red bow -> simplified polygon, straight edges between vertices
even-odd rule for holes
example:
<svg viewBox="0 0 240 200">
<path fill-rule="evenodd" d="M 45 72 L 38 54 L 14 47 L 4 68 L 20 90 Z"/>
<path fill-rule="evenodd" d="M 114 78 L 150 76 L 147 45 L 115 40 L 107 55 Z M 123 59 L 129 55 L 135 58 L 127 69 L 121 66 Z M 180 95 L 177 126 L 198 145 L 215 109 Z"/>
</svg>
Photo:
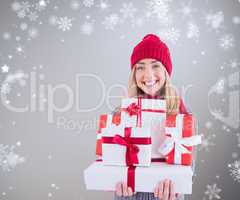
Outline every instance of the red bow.
<svg viewBox="0 0 240 200">
<path fill-rule="evenodd" d="M 131 166 L 135 164 L 139 164 L 137 155 L 139 151 L 139 147 L 135 144 L 131 143 L 130 136 L 131 132 L 131 128 L 125 128 L 125 137 L 119 136 L 121 135 L 116 134 L 113 139 L 113 142 L 117 144 L 122 145 L 127 147 L 126 154 L 126 160 L 127 166 Z"/>
<path fill-rule="evenodd" d="M 141 109 L 140 106 L 135 103 L 131 103 L 128 107 L 127 106 L 126 113 L 127 111 L 130 116 L 134 115 L 138 115 L 139 113 L 140 111 L 141 113 Z"/>
</svg>

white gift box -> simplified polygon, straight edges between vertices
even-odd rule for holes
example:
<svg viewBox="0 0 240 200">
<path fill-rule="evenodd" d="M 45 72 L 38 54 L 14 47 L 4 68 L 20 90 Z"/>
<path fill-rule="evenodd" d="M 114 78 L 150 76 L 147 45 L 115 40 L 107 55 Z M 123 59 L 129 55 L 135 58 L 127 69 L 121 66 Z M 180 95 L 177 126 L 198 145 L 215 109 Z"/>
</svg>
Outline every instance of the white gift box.
<svg viewBox="0 0 240 200">
<path fill-rule="evenodd" d="M 165 179 L 169 179 L 173 182 L 175 191 L 176 193 L 185 194 L 192 194 L 192 177 L 193 173 L 190 166 L 175 165 L 171 165 L 161 162 L 152 162 L 150 167 L 136 167 L 134 173 L 134 185 L 132 189 L 137 192 L 154 192 L 154 188 L 156 187 L 159 182 Z M 118 182 L 127 182 L 129 177 L 129 167 L 121 166 L 107 166 L 100 162 L 96 161 L 87 168 L 84 172 L 84 176 L 86 188 L 89 190 L 115 191 L 115 187 Z"/>
<path fill-rule="evenodd" d="M 149 166 L 151 162 L 151 135 L 150 128 L 125 127 L 121 126 L 110 125 L 106 128 L 102 129 L 102 154 L 103 164 L 108 165 L 120 165 L 125 166 L 131 164 L 135 166 Z M 134 150 L 139 151 L 134 153 Z M 135 157 L 135 162 L 132 161 Z M 137 148 L 138 150 L 134 149 Z M 137 158 L 137 163 L 136 161 Z"/>
<path fill-rule="evenodd" d="M 165 131 L 166 109 L 166 101 L 161 99 L 151 99 L 127 98 L 123 98 L 121 102 L 121 123 L 125 125 L 127 127 L 134 127 L 138 126 L 145 127 L 151 127 L 152 149 L 151 155 L 153 159 L 154 158 L 165 157 L 160 153 L 159 152 L 159 147 L 163 141 L 165 136 Z M 134 105 L 140 107 L 141 111 L 139 115 L 134 114 Z M 133 112 L 131 116 L 131 113 L 127 111 L 127 109 L 132 107 Z"/>
</svg>

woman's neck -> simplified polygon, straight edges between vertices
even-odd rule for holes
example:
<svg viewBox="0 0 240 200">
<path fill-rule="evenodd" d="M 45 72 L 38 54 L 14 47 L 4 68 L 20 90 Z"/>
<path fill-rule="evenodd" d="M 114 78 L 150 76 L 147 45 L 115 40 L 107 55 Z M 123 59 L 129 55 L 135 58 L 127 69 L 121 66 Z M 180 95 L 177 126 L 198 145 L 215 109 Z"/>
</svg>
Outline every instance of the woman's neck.
<svg viewBox="0 0 240 200">
<path fill-rule="evenodd" d="M 144 93 L 143 98 L 152 99 L 161 99 L 163 98 L 159 95 L 153 95 L 145 94 Z"/>
</svg>

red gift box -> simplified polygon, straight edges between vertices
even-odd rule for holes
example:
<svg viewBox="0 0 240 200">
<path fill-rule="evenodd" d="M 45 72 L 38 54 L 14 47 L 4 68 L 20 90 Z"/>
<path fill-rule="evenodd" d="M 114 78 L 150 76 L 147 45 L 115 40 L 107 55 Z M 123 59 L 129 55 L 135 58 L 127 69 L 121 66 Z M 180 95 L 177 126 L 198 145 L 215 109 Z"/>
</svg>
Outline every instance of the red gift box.
<svg viewBox="0 0 240 200">
<path fill-rule="evenodd" d="M 201 143 L 201 136 L 193 136 L 194 134 L 195 126 L 194 119 L 192 115 L 182 114 L 177 114 L 175 115 L 168 115 L 166 119 L 166 126 L 165 128 L 166 132 L 166 136 L 167 136 L 164 142 L 161 146 L 159 150 L 162 154 L 166 156 L 166 163 L 171 164 L 192 165 L 192 157 L 193 145 L 196 145 Z"/>
<path fill-rule="evenodd" d="M 109 123 L 116 124 L 114 125 L 119 125 L 121 121 L 120 113 L 117 113 L 113 115 L 106 114 L 100 115 L 98 127 L 97 133 L 96 148 L 96 155 L 98 156 L 102 156 L 102 140 L 101 131 L 104 127 L 105 129 Z"/>
</svg>

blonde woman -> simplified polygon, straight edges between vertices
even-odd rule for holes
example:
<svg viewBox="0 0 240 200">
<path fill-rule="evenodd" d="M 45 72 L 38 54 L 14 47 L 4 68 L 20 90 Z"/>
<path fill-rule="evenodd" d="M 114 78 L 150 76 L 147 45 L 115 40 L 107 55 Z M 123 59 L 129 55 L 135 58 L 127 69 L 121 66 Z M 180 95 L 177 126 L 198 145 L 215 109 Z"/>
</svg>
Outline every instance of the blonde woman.
<svg viewBox="0 0 240 200">
<path fill-rule="evenodd" d="M 153 34 L 148 34 L 137 44 L 133 50 L 131 57 L 131 72 L 128 85 L 128 96 L 131 97 L 156 98 L 162 98 L 166 99 L 167 109 L 167 114 L 187 113 L 186 109 L 181 99 L 178 95 L 176 90 L 171 83 L 170 79 L 172 71 L 172 65 L 169 50 L 166 44 L 157 36 Z M 174 191 L 174 184 L 170 180 L 166 180 L 159 182 L 153 193 L 147 193 L 141 192 L 133 193 L 130 187 L 128 188 L 126 182 L 120 182 L 116 184 L 115 200 L 150 200 L 157 199 L 166 200 L 183 199 L 183 195 L 176 194 Z M 118 112 L 117 108 L 114 112 Z"/>
</svg>

